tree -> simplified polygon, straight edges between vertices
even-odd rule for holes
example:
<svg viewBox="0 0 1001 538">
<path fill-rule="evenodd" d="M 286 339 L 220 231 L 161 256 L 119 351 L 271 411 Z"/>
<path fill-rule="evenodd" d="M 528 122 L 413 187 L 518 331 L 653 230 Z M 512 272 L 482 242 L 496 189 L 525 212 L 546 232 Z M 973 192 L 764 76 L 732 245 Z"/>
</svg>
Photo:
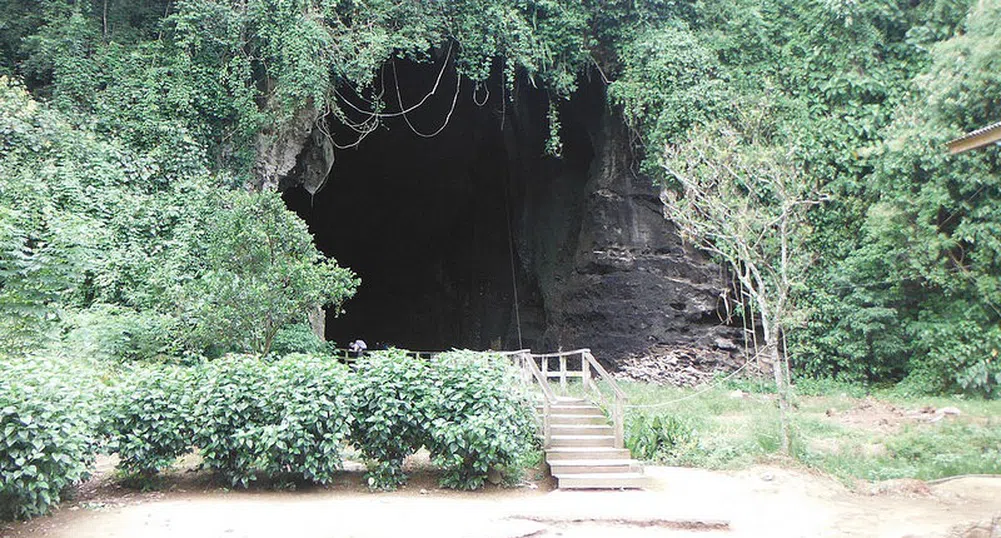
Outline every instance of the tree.
<svg viewBox="0 0 1001 538">
<path fill-rule="evenodd" d="M 731 269 L 760 322 L 765 342 L 764 354 L 770 360 L 778 394 L 782 429 L 782 452 L 789 453 L 788 388 L 788 361 L 780 347 L 781 337 L 796 321 L 793 299 L 794 287 L 803 277 L 810 260 L 803 247 L 809 231 L 806 214 L 809 207 L 823 199 L 803 178 L 795 154 L 796 148 L 788 143 L 770 120 L 768 107 L 756 107 L 751 111 L 738 112 L 732 122 L 717 122 L 695 130 L 686 145 L 667 145 L 662 163 L 671 182 L 661 194 L 666 216 L 677 225 L 683 237 L 716 256 Z"/>
<path fill-rule="evenodd" d="M 318 306 L 332 305 L 336 313 L 344 300 L 352 296 L 360 282 L 349 269 L 343 268 L 317 250 L 304 223 L 286 207 L 277 193 L 234 192 L 223 196 L 220 208 L 205 221 L 194 226 L 187 240 L 197 250 L 201 248 L 205 266 L 196 268 L 196 276 L 182 287 L 181 308 L 193 329 L 194 341 L 203 345 L 251 351 L 262 356 L 270 352 L 277 332 L 285 326 L 304 319 L 309 310 Z"/>
</svg>

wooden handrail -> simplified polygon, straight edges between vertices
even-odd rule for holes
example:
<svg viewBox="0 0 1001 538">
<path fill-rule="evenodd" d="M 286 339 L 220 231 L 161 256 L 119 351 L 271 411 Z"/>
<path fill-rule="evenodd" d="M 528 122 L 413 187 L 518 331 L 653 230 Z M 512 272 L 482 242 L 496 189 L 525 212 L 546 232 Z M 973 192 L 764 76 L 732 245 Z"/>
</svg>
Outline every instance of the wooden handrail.
<svg viewBox="0 0 1001 538">
<path fill-rule="evenodd" d="M 559 352 L 544 354 L 531 354 L 535 358 L 557 358 L 557 357 L 574 355 L 584 353 L 590 353 L 590 348 L 582 348 L 576 350 Z"/>
<path fill-rule="evenodd" d="M 548 449 L 550 447 L 552 434 L 551 430 L 550 413 L 551 405 L 556 402 L 556 398 L 530 352 L 521 355 L 524 367 L 528 369 L 539 385 L 543 393 L 543 413 L 542 417 L 543 435 L 543 447 Z"/>
<path fill-rule="evenodd" d="M 609 385 L 617 397 L 622 398 L 626 398 L 625 394 L 618 385 L 613 378 L 594 357 L 589 351 L 584 353 L 584 357 L 599 374 Z"/>
<path fill-rule="evenodd" d="M 529 370 L 540 386 L 546 400 L 550 402 L 556 402 L 556 397 L 551 388 L 549 387 L 548 382 L 540 370 L 534 359 L 535 356 L 529 354 L 525 354 L 525 361 Z"/>
<path fill-rule="evenodd" d="M 568 378 L 580 378 L 584 390 L 594 390 L 600 400 L 609 406 L 610 417 L 614 430 L 615 448 L 624 448 L 624 416 L 627 397 L 615 380 L 595 358 L 588 348 L 577 350 L 544 354 L 525 354 L 523 357 L 529 370 L 542 389 L 544 396 L 545 415 L 548 416 L 550 403 L 556 403 L 556 397 L 549 383 L 549 378 L 558 378 L 562 392 L 567 390 Z M 580 355 L 581 367 L 580 372 L 567 369 L 567 357 Z M 606 382 L 614 398 L 609 402 L 594 378 L 600 378 Z M 549 371 L 549 359 L 559 358 L 559 371 Z M 548 418 L 544 422 L 544 434 L 547 446 L 549 446 L 550 430 Z M 541 359 L 541 369 L 536 361 Z"/>
<path fill-rule="evenodd" d="M 620 449 L 624 447 L 624 416 L 625 412 L 626 396 L 614 379 L 595 358 L 588 350 L 582 354 L 583 360 L 598 372 L 599 376 L 607 382 L 615 396 L 614 405 L 612 411 L 612 420 L 614 431 L 615 443 L 615 447 Z M 592 387 L 600 394 L 600 390 L 597 384 L 588 378 Z"/>
</svg>

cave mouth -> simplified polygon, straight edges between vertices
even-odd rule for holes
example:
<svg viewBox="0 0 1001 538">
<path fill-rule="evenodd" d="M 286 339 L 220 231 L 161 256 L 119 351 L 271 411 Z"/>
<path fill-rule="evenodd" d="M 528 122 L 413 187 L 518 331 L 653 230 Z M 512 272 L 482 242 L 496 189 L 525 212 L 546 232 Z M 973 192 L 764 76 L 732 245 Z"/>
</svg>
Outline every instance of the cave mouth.
<svg viewBox="0 0 1001 538">
<path fill-rule="evenodd" d="M 322 189 L 311 196 L 301 185 L 284 189 L 285 202 L 307 222 L 319 249 L 356 273 L 362 282 L 355 296 L 344 304 L 340 315 L 327 311 L 326 337 L 342 347 L 360 337 L 372 348 L 386 346 L 420 350 L 468 349 L 507 349 L 538 344 L 545 330 L 545 316 L 536 276 L 519 253 L 527 240 L 516 224 L 523 213 L 530 180 L 545 183 L 545 178 L 559 176 L 568 161 L 544 156 L 548 127 L 545 120 L 548 98 L 542 90 L 519 89 L 513 102 L 503 102 L 499 75 L 480 87 L 464 79 L 455 94 L 457 76 L 453 65 L 446 70 L 439 90 L 421 107 L 404 117 L 387 118 L 355 148 L 335 150 L 333 166 Z M 434 84 L 439 67 L 398 61 L 399 87 L 404 106 L 420 101 Z M 359 136 L 333 117 L 325 124 L 334 140 L 342 145 Z M 396 92 L 393 76 L 387 77 L 386 102 L 395 104 Z M 592 154 L 588 143 L 575 162 L 586 170 Z M 367 104 L 357 96 L 344 97 L 356 104 Z M 426 136 L 440 128 L 447 115 L 449 123 L 434 136 Z"/>
</svg>

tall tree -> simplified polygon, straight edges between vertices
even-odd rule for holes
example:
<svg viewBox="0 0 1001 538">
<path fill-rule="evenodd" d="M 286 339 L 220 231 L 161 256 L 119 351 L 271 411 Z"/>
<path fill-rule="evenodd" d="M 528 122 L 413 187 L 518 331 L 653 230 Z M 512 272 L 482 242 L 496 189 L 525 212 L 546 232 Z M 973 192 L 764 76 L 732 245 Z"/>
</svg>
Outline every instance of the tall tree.
<svg viewBox="0 0 1001 538">
<path fill-rule="evenodd" d="M 804 248 L 809 229 L 806 218 L 808 209 L 823 199 L 805 179 L 797 162 L 796 150 L 773 124 L 767 106 L 739 111 L 732 122 L 718 122 L 696 130 L 688 142 L 666 147 L 663 163 L 671 183 L 661 192 L 666 216 L 675 222 L 683 236 L 714 255 L 732 270 L 761 325 L 765 346 L 763 353 L 771 365 L 778 396 L 781 420 L 782 452 L 790 452 L 788 362 L 781 345 L 783 334 L 798 322 L 793 301 L 795 287 L 803 278 L 810 259 Z"/>
</svg>

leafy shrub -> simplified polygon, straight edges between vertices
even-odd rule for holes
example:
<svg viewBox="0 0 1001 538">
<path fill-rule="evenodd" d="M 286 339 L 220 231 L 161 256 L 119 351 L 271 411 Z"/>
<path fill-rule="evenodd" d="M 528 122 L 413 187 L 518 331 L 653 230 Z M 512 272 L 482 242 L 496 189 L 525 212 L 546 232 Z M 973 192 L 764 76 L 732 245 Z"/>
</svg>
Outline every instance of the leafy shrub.
<svg viewBox="0 0 1001 538">
<path fill-rule="evenodd" d="M 106 429 L 111 440 L 110 448 L 117 451 L 120 457 L 119 468 L 129 474 L 141 479 L 147 479 L 169 466 L 180 456 L 191 450 L 194 432 L 192 410 L 193 387 L 197 379 L 192 369 L 175 367 L 146 367 L 136 369 L 124 376 L 119 385 L 110 395 L 110 403 L 106 408 Z"/>
<path fill-rule="evenodd" d="M 441 486 L 458 489 L 476 489 L 482 487 L 491 469 L 510 473 L 518 471 L 517 464 L 531 448 L 536 428 L 532 413 L 533 406 L 520 387 L 516 372 L 502 357 L 466 351 L 454 351 L 437 356 L 430 366 L 432 389 L 427 393 L 428 401 L 426 408 L 431 417 L 428 444 L 435 464 L 444 469 Z"/>
<path fill-rule="evenodd" d="M 625 445 L 631 452 L 634 457 L 644 460 L 671 463 L 677 463 L 686 457 L 688 452 L 696 448 L 697 438 L 693 427 L 685 421 L 674 416 L 650 415 L 639 413 L 627 416 L 625 428 Z"/>
<path fill-rule="evenodd" d="M 1001 329 L 989 314 L 973 305 L 963 306 L 958 300 L 951 305 L 923 313 L 918 317 L 925 318 L 910 325 L 918 353 L 913 359 L 908 384 L 922 389 L 926 392 L 942 392 L 946 390 L 957 390 L 986 397 L 1001 397 L 1001 361 L 997 358 L 1001 350 Z"/>
<path fill-rule="evenodd" d="M 97 446 L 97 423 L 100 388 L 93 376 L 85 374 L 94 367 L 58 358 L 6 359 L 0 356 L 0 497 L 0 518 L 27 518 L 43 514 L 60 501 L 64 488 L 85 480 Z"/>
<path fill-rule="evenodd" d="M 430 388 L 428 367 L 424 362 L 409 357 L 401 350 L 392 349 L 368 354 L 359 360 L 351 389 L 351 411 L 353 418 L 351 430 L 351 441 L 369 461 L 368 484 L 372 489 L 392 489 L 406 482 L 403 466 L 404 459 L 425 445 L 430 420 L 426 408 Z"/>
<path fill-rule="evenodd" d="M 257 478 L 256 474 L 261 456 L 260 446 L 255 447 L 255 441 L 259 441 L 260 427 L 278 422 L 274 406 L 267 401 L 268 394 L 262 389 L 271 386 L 267 365 L 254 358 L 242 356 L 228 356 L 207 364 L 201 369 L 195 414 L 199 421 L 194 440 L 199 449 L 205 465 L 223 475 L 233 485 L 247 486 Z"/>
<path fill-rule="evenodd" d="M 218 208 L 205 217 L 205 221 L 188 223 L 184 233 L 188 251 L 181 257 L 202 261 L 203 266 L 190 268 L 197 275 L 184 284 L 179 304 L 185 309 L 184 319 L 193 326 L 192 343 L 203 347 L 218 346 L 231 350 L 267 355 L 272 349 L 277 332 L 298 320 L 310 308 L 331 304 L 337 311 L 342 302 L 352 296 L 360 282 L 351 271 L 337 265 L 336 261 L 323 255 L 316 247 L 305 223 L 294 213 L 288 210 L 278 193 L 233 192 L 223 196 Z"/>
<path fill-rule="evenodd" d="M 63 340 L 64 345 L 75 352 L 122 362 L 153 359 L 161 357 L 175 357 L 182 351 L 178 338 L 180 328 L 178 320 L 172 316 L 148 310 L 140 312 L 130 309 L 111 305 L 99 304 L 87 309 L 72 313 L 67 320 L 68 331 Z"/>
<path fill-rule="evenodd" d="M 299 323 L 286 326 L 278 330 L 275 336 L 271 351 L 276 355 L 285 355 L 294 353 L 311 354 L 326 354 L 329 350 L 327 343 L 318 338 L 307 323 Z"/>
<path fill-rule="evenodd" d="M 282 483 L 299 480 L 326 484 L 341 465 L 340 447 L 348 434 L 350 418 L 345 390 L 348 385 L 346 368 L 338 363 L 301 355 L 294 355 L 269 364 L 247 356 L 229 356 L 207 364 L 200 371 L 198 399 L 195 409 L 199 422 L 194 439 L 207 466 L 221 473 L 231 484 L 245 487 L 260 476 L 278 479 Z"/>
<path fill-rule="evenodd" d="M 267 451 L 262 469 L 270 476 L 287 477 L 319 484 L 328 484 L 333 480 L 334 472 L 340 469 L 343 460 L 341 450 L 349 434 L 351 417 L 348 404 L 349 371 L 346 366 L 329 359 L 299 354 L 286 357 L 270 366 L 271 389 L 264 388 L 269 394 L 269 398 L 279 409 L 279 421 L 264 428 L 259 442 Z"/>
</svg>

